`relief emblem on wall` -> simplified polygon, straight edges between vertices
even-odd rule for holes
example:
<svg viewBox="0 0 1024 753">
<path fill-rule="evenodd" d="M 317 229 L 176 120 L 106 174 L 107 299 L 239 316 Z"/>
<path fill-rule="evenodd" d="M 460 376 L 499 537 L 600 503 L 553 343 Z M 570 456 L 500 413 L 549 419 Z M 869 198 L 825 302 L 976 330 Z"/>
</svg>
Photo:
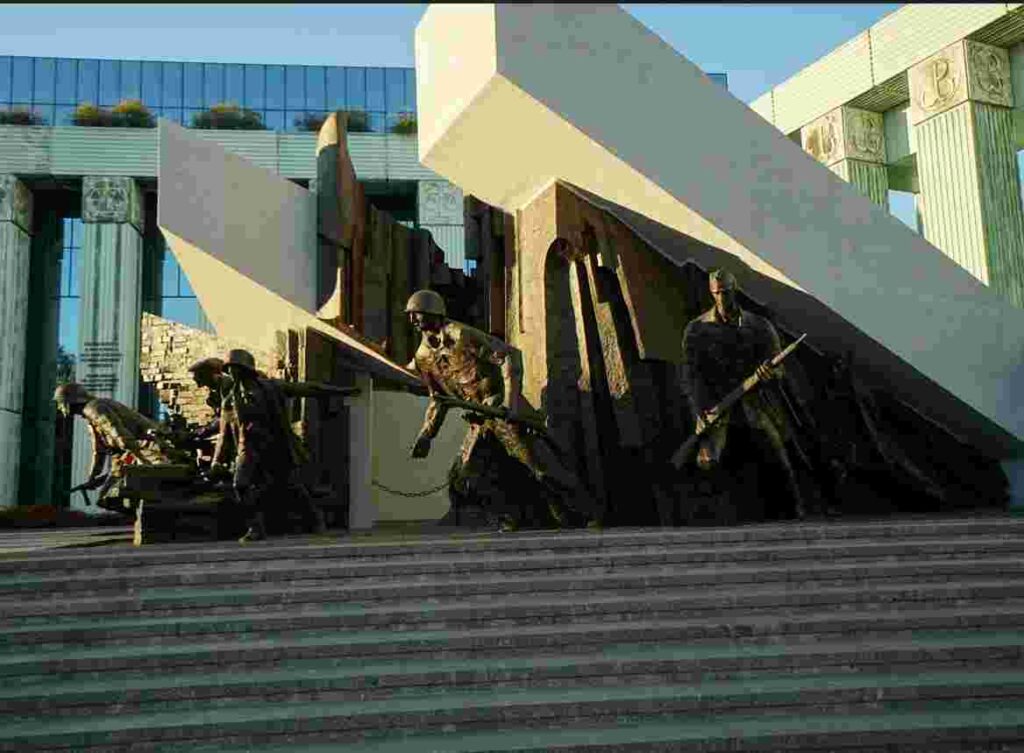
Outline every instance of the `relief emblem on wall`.
<svg viewBox="0 0 1024 753">
<path fill-rule="evenodd" d="M 837 110 L 823 116 L 804 128 L 802 135 L 804 149 L 818 161 L 827 165 L 842 159 L 842 121 Z"/>
<path fill-rule="evenodd" d="M 141 201 L 135 181 L 127 177 L 87 177 L 83 179 L 82 220 L 88 223 L 120 223 L 129 222 L 137 227 L 141 226 Z"/>
<path fill-rule="evenodd" d="M 873 162 L 884 162 L 884 131 L 882 114 L 848 107 L 841 107 L 824 115 L 802 129 L 801 136 L 804 149 L 823 165 L 830 166 L 847 158 Z"/>
<path fill-rule="evenodd" d="M 32 206 L 30 190 L 24 184 L 12 175 L 0 175 L 0 222 L 6 221 L 13 222 L 27 233 L 31 233 L 31 212 Z"/>
<path fill-rule="evenodd" d="M 444 181 L 423 181 L 418 184 L 419 224 L 463 224 L 463 194 L 458 188 Z"/>
<path fill-rule="evenodd" d="M 968 40 L 962 40 L 910 69 L 909 78 L 911 101 L 911 124 L 916 125 L 934 115 L 948 110 L 968 100 L 977 101 L 1007 107 L 1012 106 L 1009 54 L 1005 49 Z"/>
<path fill-rule="evenodd" d="M 966 41 L 969 81 L 969 94 L 971 99 L 1008 107 L 1012 106 L 1009 54 L 1006 49 L 974 42 Z"/>
</svg>

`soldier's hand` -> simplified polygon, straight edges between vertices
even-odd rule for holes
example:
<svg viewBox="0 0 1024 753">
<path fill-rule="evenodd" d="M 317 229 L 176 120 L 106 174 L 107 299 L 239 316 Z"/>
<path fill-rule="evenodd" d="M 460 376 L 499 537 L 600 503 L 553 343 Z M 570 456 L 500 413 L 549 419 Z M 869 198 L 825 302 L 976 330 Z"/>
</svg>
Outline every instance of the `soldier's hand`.
<svg viewBox="0 0 1024 753">
<path fill-rule="evenodd" d="M 431 445 L 432 438 L 425 436 L 418 437 L 411 450 L 411 457 L 416 458 L 423 458 L 428 455 Z"/>
<path fill-rule="evenodd" d="M 105 482 L 109 474 L 101 474 L 91 479 L 84 484 L 82 488 L 89 490 L 94 490 L 101 487 Z"/>
<path fill-rule="evenodd" d="M 772 366 L 770 360 L 766 360 L 765 362 L 758 366 L 755 373 L 760 381 L 768 381 L 779 378 L 781 375 L 781 370 L 777 367 Z"/>
<path fill-rule="evenodd" d="M 719 415 L 716 410 L 712 409 L 704 412 L 698 419 L 698 431 L 712 424 L 717 420 Z"/>
</svg>

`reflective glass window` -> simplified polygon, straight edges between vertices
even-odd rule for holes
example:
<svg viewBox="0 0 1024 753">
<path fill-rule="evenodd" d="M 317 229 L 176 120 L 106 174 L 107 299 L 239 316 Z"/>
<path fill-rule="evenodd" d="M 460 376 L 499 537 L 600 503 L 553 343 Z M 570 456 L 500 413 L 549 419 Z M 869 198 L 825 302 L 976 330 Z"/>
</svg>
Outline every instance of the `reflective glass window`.
<svg viewBox="0 0 1024 753">
<path fill-rule="evenodd" d="M 186 274 L 179 268 L 179 281 L 178 296 L 195 298 L 195 293 L 191 287 Z"/>
<path fill-rule="evenodd" d="M 208 107 L 225 101 L 224 92 L 224 66 L 220 64 L 204 64 L 204 85 L 203 104 Z"/>
<path fill-rule="evenodd" d="M 290 110 L 285 112 L 285 130 L 290 131 L 305 131 L 301 124 L 306 114 L 306 110 Z"/>
<path fill-rule="evenodd" d="M 272 111 L 274 110 L 263 113 L 263 122 L 269 130 L 281 131 L 285 129 L 285 115 L 283 111 Z"/>
<path fill-rule="evenodd" d="M 13 57 L 13 64 L 12 89 L 11 99 L 16 102 L 29 102 L 32 98 L 33 58 L 27 57 Z"/>
<path fill-rule="evenodd" d="M 316 111 L 324 110 L 326 106 L 325 93 L 325 74 L 323 66 L 310 66 L 305 69 L 306 89 L 306 100 L 305 104 L 306 108 Z"/>
<path fill-rule="evenodd" d="M 76 109 L 76 105 L 57 105 L 55 109 L 55 114 L 54 125 L 66 126 L 73 125 L 72 118 Z"/>
<path fill-rule="evenodd" d="M 104 106 L 115 105 L 120 101 L 119 80 L 119 61 L 115 60 L 100 60 L 99 65 L 99 104 Z"/>
<path fill-rule="evenodd" d="M 162 106 L 162 65 L 158 62 L 143 62 L 142 67 L 142 99 L 145 104 L 151 108 Z"/>
<path fill-rule="evenodd" d="M 225 66 L 224 85 L 224 91 L 222 95 L 222 100 L 228 102 L 233 102 L 239 105 L 243 105 L 245 93 L 245 87 L 244 66 L 236 64 L 230 64 Z"/>
<path fill-rule="evenodd" d="M 249 108 L 257 110 L 261 110 L 266 106 L 265 91 L 265 70 L 263 65 L 245 65 L 245 100 L 244 105 Z"/>
<path fill-rule="evenodd" d="M 34 87 L 34 99 L 38 102 L 50 103 L 54 101 L 55 93 L 55 60 L 52 58 L 35 58 Z"/>
<path fill-rule="evenodd" d="M 87 103 L 98 104 L 98 74 L 99 66 L 97 60 L 78 60 L 78 80 L 77 103 Z"/>
<path fill-rule="evenodd" d="M 120 85 L 121 99 L 141 99 L 141 63 L 138 61 L 121 61 L 121 76 Z"/>
<path fill-rule="evenodd" d="M 285 107 L 297 109 L 305 107 L 305 86 L 304 71 L 302 67 L 298 66 L 287 66 L 285 70 L 286 83 L 285 88 Z"/>
<path fill-rule="evenodd" d="M 178 297 L 180 269 L 173 254 L 167 252 L 163 258 L 162 262 L 161 281 L 161 297 Z"/>
<path fill-rule="evenodd" d="M 181 63 L 167 62 L 162 63 L 163 73 L 162 89 L 163 103 L 164 107 L 180 107 L 183 102 L 183 72 Z"/>
<path fill-rule="evenodd" d="M 184 66 L 184 85 L 183 89 L 184 101 L 185 106 L 195 108 L 201 108 L 203 105 L 203 64 L 199 63 L 186 63 Z"/>
<path fill-rule="evenodd" d="M 341 67 L 330 67 L 326 69 L 326 97 L 325 110 L 329 110 L 344 109 L 345 101 L 345 69 Z"/>
<path fill-rule="evenodd" d="M 8 56 L 0 56 L 0 102 L 4 102 L 10 100 L 11 88 L 11 58 Z"/>
<path fill-rule="evenodd" d="M 205 108 L 189 108 L 185 110 L 183 123 L 191 127 L 197 116 L 205 111 Z"/>
<path fill-rule="evenodd" d="M 385 132 L 386 128 L 386 122 L 385 113 L 381 111 L 372 111 L 368 113 L 368 122 L 370 132 L 379 133 Z"/>
<path fill-rule="evenodd" d="M 386 109 L 390 112 L 398 112 L 406 109 L 405 88 L 405 73 L 403 69 L 395 68 L 387 68 L 385 72 L 386 102 Z"/>
<path fill-rule="evenodd" d="M 366 71 L 366 106 L 368 110 L 375 111 L 384 111 L 386 107 L 384 85 L 384 70 L 381 68 L 368 68 Z"/>
<path fill-rule="evenodd" d="M 346 105 L 347 109 L 366 109 L 366 69 L 350 67 L 346 69 Z"/>
<path fill-rule="evenodd" d="M 412 112 L 416 112 L 416 94 L 415 69 L 405 69 L 404 73 L 405 75 L 406 109 Z"/>
<path fill-rule="evenodd" d="M 161 116 L 179 124 L 187 125 L 187 121 L 185 119 L 181 107 L 165 107 L 160 109 Z"/>
<path fill-rule="evenodd" d="M 178 298 L 176 299 L 164 300 L 162 304 L 162 317 L 166 319 L 180 323 L 193 328 L 198 328 L 200 324 L 200 310 L 197 298 Z"/>
<path fill-rule="evenodd" d="M 267 65 L 266 68 L 266 105 L 268 109 L 284 109 L 284 66 Z"/>
<path fill-rule="evenodd" d="M 70 104 L 76 102 L 77 61 L 72 59 L 57 59 L 55 70 L 55 96 L 58 103 Z"/>
<path fill-rule="evenodd" d="M 41 120 L 41 125 L 50 125 L 54 123 L 54 104 L 38 104 L 31 108 L 32 110 Z"/>
</svg>

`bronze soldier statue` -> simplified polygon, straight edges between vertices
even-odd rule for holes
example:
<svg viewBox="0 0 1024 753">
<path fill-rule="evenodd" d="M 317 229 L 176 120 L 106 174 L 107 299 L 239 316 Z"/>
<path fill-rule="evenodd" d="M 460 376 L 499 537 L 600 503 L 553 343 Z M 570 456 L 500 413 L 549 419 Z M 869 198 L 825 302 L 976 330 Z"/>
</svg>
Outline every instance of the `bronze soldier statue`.
<svg viewBox="0 0 1024 753">
<path fill-rule="evenodd" d="M 189 462 L 184 453 L 174 447 L 171 440 L 159 423 L 112 399 L 92 396 L 80 383 L 67 383 L 57 387 L 53 398 L 59 411 L 67 418 L 78 414 L 86 420 L 92 444 L 92 458 L 87 480 L 76 488 L 85 489 L 102 488 L 101 499 L 112 491 L 125 466 L 133 464 L 150 465 Z M 101 476 L 107 457 L 110 457 L 110 468 L 107 474 Z"/>
<path fill-rule="evenodd" d="M 405 309 L 413 325 L 421 334 L 421 342 L 408 368 L 419 373 L 431 397 L 423 425 L 410 453 L 414 458 L 422 458 L 428 454 L 432 440 L 440 430 L 448 409 L 445 397 L 480 405 L 490 410 L 471 416 L 470 426 L 460 452 L 461 472 L 471 476 L 480 473 L 477 449 L 484 437 L 493 436 L 508 455 L 524 467 L 535 480 L 551 491 L 548 512 L 559 526 L 570 521 L 565 502 L 578 514 L 596 522 L 600 512 L 593 507 L 593 496 L 588 494 L 578 478 L 560 462 L 548 440 L 524 430 L 524 423 L 539 423 L 521 392 L 522 366 L 520 352 L 499 339 L 465 324 L 447 319 L 444 301 L 437 292 L 422 289 L 411 296 Z M 511 531 L 519 527 L 522 509 L 518 506 L 502 515 L 501 530 Z M 494 408 L 503 407 L 502 416 L 496 418 Z"/>
<path fill-rule="evenodd" d="M 223 365 L 230 382 L 223 396 L 219 431 L 211 467 L 214 472 L 224 467 L 229 442 L 233 442 L 235 459 L 232 479 L 236 498 L 246 511 L 248 529 L 239 541 L 245 543 L 266 538 L 265 514 L 273 496 L 291 497 L 296 500 L 310 530 L 320 533 L 324 530 L 323 514 L 314 506 L 307 489 L 298 481 L 297 472 L 305 457 L 298 440 L 289 424 L 283 395 L 271 380 L 262 377 L 257 373 L 253 356 L 248 351 L 237 349 L 230 351 Z"/>
<path fill-rule="evenodd" d="M 736 279 L 728 270 L 713 270 L 709 277 L 709 288 L 714 301 L 713 307 L 687 325 L 683 338 L 683 376 L 692 410 L 699 429 L 715 421 L 699 444 L 697 466 L 706 470 L 717 466 L 723 458 L 730 432 L 745 429 L 754 446 L 759 449 L 784 472 L 795 516 L 802 519 L 805 514 L 804 498 L 785 443 L 792 437 L 785 406 L 771 381 L 781 379 L 784 374 L 782 365 L 774 367 L 768 362 L 781 351 L 779 335 L 767 319 L 739 307 L 736 298 Z M 719 417 L 713 411 L 725 396 L 754 372 L 763 384 L 742 397 L 738 407 Z"/>
</svg>

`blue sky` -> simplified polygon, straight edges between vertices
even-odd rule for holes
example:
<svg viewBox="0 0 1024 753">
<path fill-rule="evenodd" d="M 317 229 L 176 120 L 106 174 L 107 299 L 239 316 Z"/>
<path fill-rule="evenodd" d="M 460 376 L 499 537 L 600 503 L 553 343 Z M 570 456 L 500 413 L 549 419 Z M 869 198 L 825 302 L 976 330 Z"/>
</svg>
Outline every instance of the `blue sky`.
<svg viewBox="0 0 1024 753">
<path fill-rule="evenodd" d="M 0 5 L 0 54 L 157 59 L 184 59 L 196 61 L 405 66 L 413 66 L 413 31 L 427 5 L 414 5 L 144 5 L 40 5 Z M 623 4 L 626 9 L 675 48 L 707 71 L 728 73 L 732 92 L 743 101 L 750 101 L 900 6 L 896 4 L 718 5 L 663 5 Z"/>
</svg>

